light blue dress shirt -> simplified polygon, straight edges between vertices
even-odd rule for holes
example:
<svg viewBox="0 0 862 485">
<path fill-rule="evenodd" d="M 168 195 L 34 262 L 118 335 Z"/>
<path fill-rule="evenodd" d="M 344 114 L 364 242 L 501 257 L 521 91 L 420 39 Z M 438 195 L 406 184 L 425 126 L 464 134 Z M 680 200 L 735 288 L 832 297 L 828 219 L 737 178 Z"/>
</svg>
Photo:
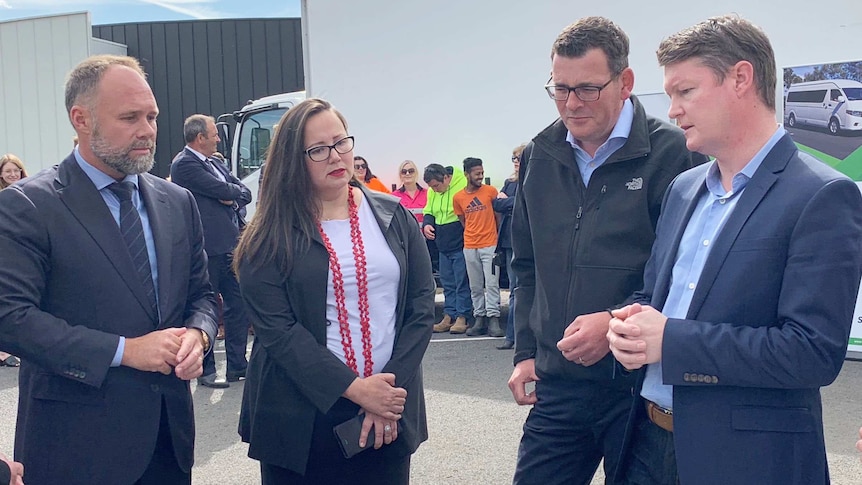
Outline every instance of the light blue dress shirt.
<svg viewBox="0 0 862 485">
<path fill-rule="evenodd" d="M 573 148 L 577 164 L 585 187 L 588 186 L 591 177 L 594 171 L 606 161 L 611 155 L 625 144 L 630 134 L 634 115 L 634 109 L 631 99 L 627 99 L 624 103 L 618 120 L 608 138 L 596 151 L 593 158 L 582 148 L 578 144 L 572 134 L 568 131 L 566 140 Z"/>
<path fill-rule="evenodd" d="M 120 199 L 107 187 L 116 182 L 113 178 L 89 164 L 81 157 L 78 147 L 74 147 L 74 155 L 79 166 L 93 183 L 99 192 L 118 226 L 120 225 Z M 140 193 L 137 189 L 132 196 L 132 203 L 137 209 L 142 223 L 156 296 L 156 300 L 158 305 L 158 272 L 155 245 L 153 235 L 145 205 L 141 199 Z M 111 364 L 112 367 L 118 367 L 122 359 L 125 343 L 125 337 L 121 335 L 118 347 Z M 138 174 L 125 176 L 124 181 L 130 181 L 138 188 Z"/>
<path fill-rule="evenodd" d="M 681 239 L 677 256 L 672 272 L 672 279 L 668 296 L 661 311 L 668 318 L 685 319 L 706 261 L 714 241 L 737 204 L 744 189 L 769 152 L 784 135 L 786 131 L 780 126 L 770 139 L 743 169 L 733 177 L 730 191 L 726 191 L 721 183 L 721 175 L 715 162 L 708 169 L 705 181 L 707 190 L 699 199 Z M 663 384 L 661 361 L 647 366 L 641 396 L 667 409 L 672 409 L 673 386 Z"/>
</svg>

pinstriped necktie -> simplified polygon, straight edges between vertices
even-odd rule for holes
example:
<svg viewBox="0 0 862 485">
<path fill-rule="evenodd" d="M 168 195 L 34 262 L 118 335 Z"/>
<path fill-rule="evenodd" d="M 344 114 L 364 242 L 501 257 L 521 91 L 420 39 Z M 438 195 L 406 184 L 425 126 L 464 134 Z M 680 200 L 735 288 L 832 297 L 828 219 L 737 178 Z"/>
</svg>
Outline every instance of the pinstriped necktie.
<svg viewBox="0 0 862 485">
<path fill-rule="evenodd" d="M 132 202 L 132 195 L 136 187 L 132 182 L 125 181 L 118 183 L 113 183 L 108 188 L 120 199 L 120 230 L 129 252 L 154 314 L 158 314 L 155 291 L 142 223 L 137 210 Z"/>
</svg>

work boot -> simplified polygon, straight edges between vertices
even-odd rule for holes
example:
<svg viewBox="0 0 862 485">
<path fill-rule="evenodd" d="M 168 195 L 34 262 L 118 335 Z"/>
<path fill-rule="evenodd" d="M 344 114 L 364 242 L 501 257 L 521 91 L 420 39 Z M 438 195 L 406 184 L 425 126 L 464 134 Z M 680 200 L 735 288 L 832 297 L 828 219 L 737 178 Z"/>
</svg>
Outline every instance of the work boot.
<svg viewBox="0 0 862 485">
<path fill-rule="evenodd" d="M 467 336 L 475 336 L 484 335 L 488 333 L 487 321 L 487 317 L 481 316 L 477 316 L 474 325 L 466 331 Z"/>
<path fill-rule="evenodd" d="M 450 328 L 449 332 L 452 334 L 464 334 L 467 330 L 467 324 L 465 316 L 458 316 L 455 321 L 454 325 Z"/>
<path fill-rule="evenodd" d="M 452 318 L 448 315 L 444 315 L 443 319 L 438 323 L 434 325 L 433 330 L 434 333 L 439 333 L 448 332 L 453 326 Z"/>
<path fill-rule="evenodd" d="M 505 336 L 505 330 L 501 326 L 499 317 L 490 317 L 488 335 L 492 337 L 501 337 Z"/>
</svg>

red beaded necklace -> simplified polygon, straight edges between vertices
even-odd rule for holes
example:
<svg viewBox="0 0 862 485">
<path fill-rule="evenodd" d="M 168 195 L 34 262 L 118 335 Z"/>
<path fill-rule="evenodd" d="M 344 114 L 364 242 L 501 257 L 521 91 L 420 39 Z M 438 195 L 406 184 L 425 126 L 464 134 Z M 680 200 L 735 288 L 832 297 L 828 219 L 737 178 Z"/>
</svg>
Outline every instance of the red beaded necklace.
<svg viewBox="0 0 862 485">
<path fill-rule="evenodd" d="M 366 259 L 365 252 L 360 230 L 357 206 L 349 186 L 348 187 L 348 207 L 350 224 L 359 300 L 360 322 L 364 362 L 364 378 L 373 374 L 373 367 L 370 322 L 368 297 Z M 318 228 L 329 255 L 329 266 L 333 275 L 332 279 L 335 297 L 341 338 L 347 364 L 357 376 L 359 375 L 349 327 L 344 288 L 344 281 L 340 263 L 328 237 L 323 230 L 322 225 L 318 221 Z"/>
</svg>

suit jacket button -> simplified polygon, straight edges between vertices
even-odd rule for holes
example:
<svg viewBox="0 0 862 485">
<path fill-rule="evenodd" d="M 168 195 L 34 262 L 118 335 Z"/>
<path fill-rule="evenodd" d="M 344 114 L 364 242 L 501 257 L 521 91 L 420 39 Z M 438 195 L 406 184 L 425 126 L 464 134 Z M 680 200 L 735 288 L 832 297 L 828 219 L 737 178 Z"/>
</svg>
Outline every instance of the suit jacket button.
<svg viewBox="0 0 862 485">
<path fill-rule="evenodd" d="M 704 375 L 700 374 L 698 374 L 696 380 L 698 381 L 696 382 L 703 383 L 704 381 Z"/>
<path fill-rule="evenodd" d="M 685 382 L 689 382 L 690 380 L 690 374 L 685 372 L 683 378 Z"/>
<path fill-rule="evenodd" d="M 152 384 L 150 387 L 151 390 L 156 393 L 160 392 L 160 388 L 159 385 L 155 384 Z"/>
<path fill-rule="evenodd" d="M 82 379 L 86 378 L 86 372 L 84 371 L 80 371 L 79 373 L 79 377 Z"/>
</svg>

